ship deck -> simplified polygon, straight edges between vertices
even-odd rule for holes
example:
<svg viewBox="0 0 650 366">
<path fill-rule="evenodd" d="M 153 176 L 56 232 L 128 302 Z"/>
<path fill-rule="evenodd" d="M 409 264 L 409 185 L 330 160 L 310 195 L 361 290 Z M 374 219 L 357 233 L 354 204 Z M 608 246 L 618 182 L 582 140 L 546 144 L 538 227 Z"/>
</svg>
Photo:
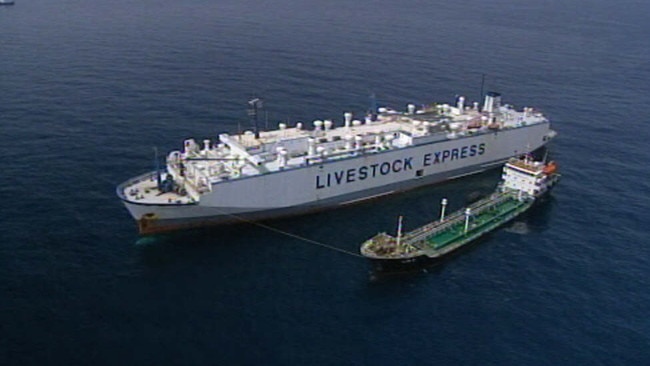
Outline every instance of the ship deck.
<svg viewBox="0 0 650 366">
<path fill-rule="evenodd" d="M 479 213 L 471 217 L 467 234 L 464 229 L 465 224 L 464 220 L 459 220 L 445 230 L 439 232 L 418 243 L 421 249 L 426 252 L 432 249 L 437 250 L 453 243 L 475 235 L 493 229 L 494 226 L 500 225 L 509 214 L 526 205 L 525 201 L 519 201 L 515 196 L 508 196 L 508 198 L 491 206 Z"/>
<path fill-rule="evenodd" d="M 181 195 L 176 191 L 161 193 L 157 186 L 157 178 L 155 172 L 151 172 L 135 178 L 118 187 L 117 191 L 119 196 L 124 200 L 133 203 L 137 203 L 159 205 L 169 205 L 190 204 L 194 202 L 189 194 Z"/>
</svg>

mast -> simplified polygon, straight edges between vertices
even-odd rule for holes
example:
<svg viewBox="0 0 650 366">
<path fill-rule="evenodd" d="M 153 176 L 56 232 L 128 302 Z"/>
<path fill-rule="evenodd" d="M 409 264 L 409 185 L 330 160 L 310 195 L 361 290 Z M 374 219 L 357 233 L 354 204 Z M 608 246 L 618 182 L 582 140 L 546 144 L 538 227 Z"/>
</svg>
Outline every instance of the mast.
<svg viewBox="0 0 650 366">
<path fill-rule="evenodd" d="M 483 89 L 485 86 L 485 73 L 481 74 L 481 94 L 478 99 L 479 101 L 479 103 L 483 101 Z M 480 107 L 480 104 L 479 105 Z"/>
<path fill-rule="evenodd" d="M 402 231 L 402 226 L 403 216 L 399 216 L 398 221 L 397 233 L 396 246 L 399 247 L 401 243 Z"/>
<path fill-rule="evenodd" d="M 248 113 L 251 119 L 251 123 L 254 128 L 255 139 L 259 139 L 260 136 L 258 118 L 258 113 L 259 109 L 261 109 L 263 105 L 263 101 L 259 98 L 254 98 L 248 101 L 249 106 Z"/>
<path fill-rule="evenodd" d="M 157 147 L 154 147 L 154 165 L 156 173 L 157 183 L 157 188 L 160 190 L 162 186 L 162 179 L 160 170 L 158 154 L 158 150 Z"/>
<path fill-rule="evenodd" d="M 440 222 L 442 222 L 443 221 L 445 217 L 445 213 L 446 207 L 448 203 L 448 200 L 445 198 L 443 198 L 441 202 L 441 209 Z"/>
<path fill-rule="evenodd" d="M 375 93 L 373 91 L 369 97 L 370 104 L 368 114 L 373 122 L 377 120 L 377 116 L 378 110 L 377 101 Z"/>
</svg>

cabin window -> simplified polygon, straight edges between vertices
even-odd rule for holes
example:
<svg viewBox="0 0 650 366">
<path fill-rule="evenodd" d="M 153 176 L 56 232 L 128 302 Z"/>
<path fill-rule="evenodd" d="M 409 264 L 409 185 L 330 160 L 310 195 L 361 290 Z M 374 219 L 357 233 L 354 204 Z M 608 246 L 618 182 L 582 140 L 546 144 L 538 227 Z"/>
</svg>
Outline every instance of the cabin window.
<svg viewBox="0 0 650 366">
<path fill-rule="evenodd" d="M 424 170 L 422 169 L 418 170 L 416 172 L 416 177 L 422 177 L 424 174 Z"/>
</svg>

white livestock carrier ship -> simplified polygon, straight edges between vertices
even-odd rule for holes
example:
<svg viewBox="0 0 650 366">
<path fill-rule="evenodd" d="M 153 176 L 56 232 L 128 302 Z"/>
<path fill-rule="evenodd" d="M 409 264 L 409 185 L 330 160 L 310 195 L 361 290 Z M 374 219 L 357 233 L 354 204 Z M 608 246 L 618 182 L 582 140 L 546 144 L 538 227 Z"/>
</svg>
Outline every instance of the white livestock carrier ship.
<svg viewBox="0 0 650 366">
<path fill-rule="evenodd" d="M 117 193 L 133 217 L 138 221 L 140 233 L 146 234 L 199 226 L 239 222 L 243 220 L 260 220 L 305 213 L 353 203 L 483 171 L 501 165 L 511 157 L 534 151 L 544 146 L 555 134 L 545 116 L 531 108 L 516 111 L 512 106 L 502 105 L 499 93 L 488 92 L 481 109 L 478 103 L 466 107 L 464 97 L 458 97 L 456 105 L 435 104 L 418 108 L 410 104 L 405 113 L 382 107 L 363 121 L 353 119 L 352 113 L 345 113 L 343 125 L 336 128 L 331 120 L 313 121 L 313 129 L 307 129 L 300 123 L 290 127 L 280 122 L 277 130 L 257 132 L 249 131 L 239 135 L 219 134 L 218 141 L 204 140 L 201 145 L 192 139 L 185 140 L 183 150 L 168 153 L 165 167 L 128 180 L 117 187 Z M 258 101 L 253 99 L 251 106 L 257 111 Z"/>
</svg>

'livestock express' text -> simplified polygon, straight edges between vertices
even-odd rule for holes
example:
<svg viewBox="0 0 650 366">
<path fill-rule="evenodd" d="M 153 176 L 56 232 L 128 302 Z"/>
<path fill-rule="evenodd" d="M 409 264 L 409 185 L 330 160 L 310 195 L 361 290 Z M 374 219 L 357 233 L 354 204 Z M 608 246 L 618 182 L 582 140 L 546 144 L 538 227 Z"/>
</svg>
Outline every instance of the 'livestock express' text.
<svg viewBox="0 0 650 366">
<path fill-rule="evenodd" d="M 364 166 L 320 174 L 316 176 L 316 188 L 321 189 L 332 186 L 375 178 L 375 177 L 398 173 L 406 171 L 410 171 L 414 169 L 414 157 L 408 157 Z M 486 149 L 485 142 L 477 145 L 471 145 L 424 154 L 420 161 L 420 166 L 425 167 L 450 161 L 483 155 Z"/>
</svg>

